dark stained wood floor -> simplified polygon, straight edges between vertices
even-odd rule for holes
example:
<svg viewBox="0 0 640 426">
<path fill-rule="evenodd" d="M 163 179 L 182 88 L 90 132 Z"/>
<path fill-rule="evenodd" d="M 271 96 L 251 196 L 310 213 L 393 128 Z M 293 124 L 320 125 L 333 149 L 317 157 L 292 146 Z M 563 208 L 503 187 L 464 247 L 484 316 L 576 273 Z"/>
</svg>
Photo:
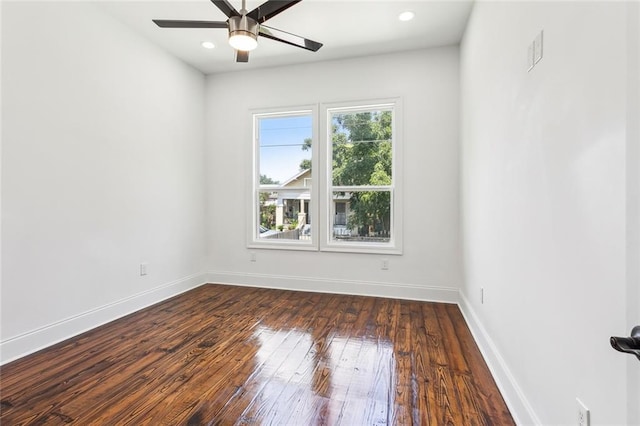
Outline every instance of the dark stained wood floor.
<svg viewBox="0 0 640 426">
<path fill-rule="evenodd" d="M 1 425 L 44 424 L 219 425 L 374 425 L 383 424 L 406 425 L 510 425 L 515 424 L 456 305 L 341 295 L 320 294 L 215 285 L 206 285 L 118 320 L 47 349 L 3 366 L 0 370 Z"/>
</svg>

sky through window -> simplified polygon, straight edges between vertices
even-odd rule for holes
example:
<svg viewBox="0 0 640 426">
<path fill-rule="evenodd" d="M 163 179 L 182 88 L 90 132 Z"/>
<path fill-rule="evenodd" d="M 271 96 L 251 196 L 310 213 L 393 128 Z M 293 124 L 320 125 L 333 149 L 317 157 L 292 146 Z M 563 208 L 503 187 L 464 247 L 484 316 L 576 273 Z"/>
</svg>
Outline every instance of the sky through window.
<svg viewBox="0 0 640 426">
<path fill-rule="evenodd" d="M 311 158 L 311 150 L 306 151 L 302 149 L 305 139 L 312 138 L 312 119 L 311 115 L 296 116 L 264 117 L 260 118 L 259 136 L 260 146 L 260 174 L 282 183 L 299 173 L 302 160 Z"/>
</svg>

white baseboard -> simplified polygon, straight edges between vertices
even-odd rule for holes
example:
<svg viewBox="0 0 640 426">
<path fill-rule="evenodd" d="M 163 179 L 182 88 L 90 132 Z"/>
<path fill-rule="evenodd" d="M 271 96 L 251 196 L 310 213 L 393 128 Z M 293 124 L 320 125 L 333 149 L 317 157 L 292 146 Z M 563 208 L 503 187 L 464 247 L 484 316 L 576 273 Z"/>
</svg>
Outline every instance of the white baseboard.
<svg viewBox="0 0 640 426">
<path fill-rule="evenodd" d="M 283 276 L 276 275 L 215 271 L 208 274 L 209 282 L 212 283 L 299 291 L 356 295 L 438 302 L 458 304 L 459 288 L 426 286 L 411 284 L 400 284 L 332 279 L 328 279 L 309 277 Z"/>
<path fill-rule="evenodd" d="M 192 275 L 99 307 L 19 335 L 7 339 L 0 342 L 0 365 L 4 364 L 70 338 L 119 318 L 199 286 L 206 283 L 206 274 L 200 274 Z"/>
<path fill-rule="evenodd" d="M 509 369 L 505 361 L 498 350 L 496 346 L 479 319 L 468 300 L 460 290 L 459 299 L 459 305 L 468 326 L 487 364 L 506 403 L 510 410 L 516 424 L 521 425 L 538 425 L 542 424 Z"/>
</svg>

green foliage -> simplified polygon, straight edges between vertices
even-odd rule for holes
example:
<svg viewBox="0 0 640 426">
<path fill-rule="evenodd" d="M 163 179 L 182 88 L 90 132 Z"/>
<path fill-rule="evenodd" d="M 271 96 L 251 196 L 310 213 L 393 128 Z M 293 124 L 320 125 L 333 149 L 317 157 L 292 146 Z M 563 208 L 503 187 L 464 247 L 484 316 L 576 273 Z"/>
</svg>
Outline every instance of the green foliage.
<svg viewBox="0 0 640 426">
<path fill-rule="evenodd" d="M 299 166 L 299 170 L 302 171 L 307 170 L 311 170 L 312 166 L 312 164 L 311 159 L 303 159 L 300 164 Z M 312 143 L 312 139 L 310 138 L 305 138 L 302 147 L 301 147 L 303 151 L 311 151 Z"/>
<path fill-rule="evenodd" d="M 267 194 L 261 193 L 260 216 L 260 225 L 261 225 L 269 229 L 274 229 L 276 220 L 276 205 L 264 205 L 264 201 L 262 200 L 262 196 Z"/>
<path fill-rule="evenodd" d="M 306 170 L 310 170 L 312 166 L 312 164 L 310 159 L 303 159 L 300 164 L 299 166 L 299 170 L 302 171 Z"/>
<path fill-rule="evenodd" d="M 275 218 L 276 206 L 274 205 L 265 205 L 269 198 L 269 192 L 260 192 L 259 196 L 260 216 L 260 225 L 272 230 L 275 226 L 276 216 Z M 279 181 L 275 181 L 271 178 L 265 175 L 260 175 L 260 185 L 279 184 Z"/>
<path fill-rule="evenodd" d="M 332 125 L 333 159 L 333 186 L 359 186 L 366 185 L 381 186 L 390 185 L 392 181 L 392 115 L 390 111 L 370 112 L 337 114 L 333 116 Z M 350 202 L 351 214 L 349 221 L 352 227 L 357 227 L 359 235 L 368 235 L 373 232 L 388 232 L 390 228 L 390 191 L 352 191 Z"/>
<path fill-rule="evenodd" d="M 367 236 L 374 233 L 385 234 L 389 232 L 390 228 L 390 192 L 386 191 L 363 191 L 361 192 L 353 192 L 350 199 L 351 205 L 351 212 L 349 220 L 351 227 L 357 229 L 357 234 L 361 236 Z"/>
<path fill-rule="evenodd" d="M 260 184 L 266 185 L 267 184 L 277 184 L 281 183 L 279 181 L 275 181 L 271 178 L 265 175 L 260 175 Z"/>
</svg>

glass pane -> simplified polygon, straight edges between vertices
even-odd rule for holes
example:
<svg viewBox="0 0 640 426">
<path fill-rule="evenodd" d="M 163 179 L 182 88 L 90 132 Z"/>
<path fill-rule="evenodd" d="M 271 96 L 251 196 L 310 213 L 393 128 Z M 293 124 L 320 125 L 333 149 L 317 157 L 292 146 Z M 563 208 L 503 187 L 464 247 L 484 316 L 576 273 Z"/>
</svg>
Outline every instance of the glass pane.
<svg viewBox="0 0 640 426">
<path fill-rule="evenodd" d="M 365 242 L 386 243 L 390 241 L 391 235 L 391 191 L 354 191 L 350 192 L 333 192 L 332 201 L 332 241 L 346 241 Z"/>
<path fill-rule="evenodd" d="M 259 156 L 258 156 L 260 180 L 260 185 L 271 185 L 276 184 L 281 185 L 296 180 L 295 186 L 310 186 L 312 127 L 312 117 L 308 115 L 267 117 L 258 117 Z M 300 180 L 300 174 L 309 171 L 308 176 L 303 176 Z"/>
<path fill-rule="evenodd" d="M 258 236 L 260 240 L 294 240 L 311 241 L 312 224 L 310 210 L 311 206 L 309 189 L 284 187 L 279 190 L 259 191 L 258 201 L 259 205 L 258 230 Z"/>
<path fill-rule="evenodd" d="M 334 186 L 374 185 L 391 185 L 392 173 L 392 110 L 382 111 L 350 112 L 337 112 L 331 114 L 332 168 L 332 181 Z"/>
</svg>

